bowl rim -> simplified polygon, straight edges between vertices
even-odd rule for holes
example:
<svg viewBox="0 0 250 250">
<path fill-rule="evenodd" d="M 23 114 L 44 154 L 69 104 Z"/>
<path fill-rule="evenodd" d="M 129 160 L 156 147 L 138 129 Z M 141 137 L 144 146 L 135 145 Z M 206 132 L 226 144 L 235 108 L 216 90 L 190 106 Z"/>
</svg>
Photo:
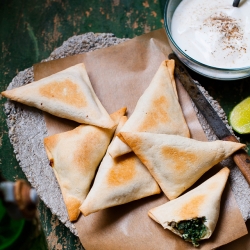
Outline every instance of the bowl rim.
<svg viewBox="0 0 250 250">
<path fill-rule="evenodd" d="M 166 0 L 164 10 L 164 26 L 169 39 L 175 47 L 184 57 L 201 66 L 204 67 L 218 71 L 231 71 L 235 72 L 239 71 L 250 70 L 250 66 L 238 68 L 223 68 L 211 66 L 200 62 L 194 59 L 185 53 L 176 43 L 173 38 L 171 34 L 171 27 L 168 27 L 167 20 L 167 9 L 169 4 L 171 0 Z M 180 0 L 182 1 L 184 0 Z"/>
</svg>

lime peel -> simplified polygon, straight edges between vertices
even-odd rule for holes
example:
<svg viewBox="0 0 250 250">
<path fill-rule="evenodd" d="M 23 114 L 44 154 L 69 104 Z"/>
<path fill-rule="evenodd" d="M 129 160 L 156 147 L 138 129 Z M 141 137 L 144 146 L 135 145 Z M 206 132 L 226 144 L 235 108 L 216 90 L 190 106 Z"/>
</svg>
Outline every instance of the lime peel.
<svg viewBox="0 0 250 250">
<path fill-rule="evenodd" d="M 240 134 L 246 134 L 250 133 L 250 97 L 248 97 L 236 105 L 232 110 L 229 115 L 229 122 L 233 129 Z"/>
</svg>

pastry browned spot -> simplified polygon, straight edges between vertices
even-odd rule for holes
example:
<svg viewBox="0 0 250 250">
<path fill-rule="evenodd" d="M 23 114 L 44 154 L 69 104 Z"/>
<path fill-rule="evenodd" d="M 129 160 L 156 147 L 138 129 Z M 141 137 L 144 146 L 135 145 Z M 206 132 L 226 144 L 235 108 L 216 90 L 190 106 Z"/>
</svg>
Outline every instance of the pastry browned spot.
<svg viewBox="0 0 250 250">
<path fill-rule="evenodd" d="M 173 147 L 164 146 L 163 148 L 162 146 L 162 154 L 168 161 L 172 161 L 172 165 L 175 170 L 176 170 L 176 174 L 180 174 L 186 171 L 189 166 L 193 164 L 196 164 L 196 162 L 198 159 L 198 158 L 194 152 L 190 152 Z"/>
<path fill-rule="evenodd" d="M 49 98 L 53 98 L 70 105 L 78 107 L 78 108 L 87 106 L 86 98 L 82 92 L 80 87 L 71 80 L 69 79 L 64 79 L 66 80 L 58 81 L 54 81 L 47 85 L 45 85 L 39 89 L 40 95 Z"/>
<path fill-rule="evenodd" d="M 125 155 L 118 157 L 114 160 L 114 164 L 112 165 L 107 178 L 108 184 L 115 186 L 121 185 L 129 181 L 133 178 L 136 173 L 136 158 L 131 156 L 134 154 L 132 153 L 128 154 L 130 155 Z"/>
</svg>

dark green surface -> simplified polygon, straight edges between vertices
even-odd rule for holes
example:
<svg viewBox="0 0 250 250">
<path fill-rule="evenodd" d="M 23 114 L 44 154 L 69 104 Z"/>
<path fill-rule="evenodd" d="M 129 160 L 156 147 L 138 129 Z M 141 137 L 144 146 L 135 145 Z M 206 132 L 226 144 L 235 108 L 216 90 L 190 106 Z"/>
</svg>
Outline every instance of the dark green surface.
<svg viewBox="0 0 250 250">
<path fill-rule="evenodd" d="M 2 201 L 0 199 L 0 250 L 3 250 L 11 247 L 17 240 L 23 230 L 25 220 L 21 219 L 19 220 L 15 220 L 11 217 L 9 215 L 7 212 L 6 208 Z"/>
<path fill-rule="evenodd" d="M 1 48 L 0 69 L 0 91 L 5 90 L 12 79 L 19 72 L 48 57 L 51 52 L 71 36 L 78 35 L 88 32 L 111 32 L 117 37 L 125 37 L 132 38 L 163 26 L 163 12 L 165 1 L 161 0 L 136 1 L 120 0 L 105 0 L 101 1 L 95 0 L 79 1 L 81 0 L 50 1 L 32 0 L 34 1 L 14 0 L 0 0 L 0 44 Z M 231 82 L 222 82 L 208 79 L 192 73 L 194 79 L 198 80 L 221 105 L 227 114 L 241 100 L 250 95 L 250 79 Z M 48 239 L 48 249 L 81 249 L 78 239 L 73 235 L 69 231 L 66 227 L 56 219 L 41 201 L 39 208 L 41 222 L 47 239 Z M 18 178 L 25 178 L 15 158 L 12 147 L 9 141 L 7 128 L 3 111 L 3 105 L 6 99 L 0 98 L 0 169 L 7 180 L 14 180 Z M 32 242 L 37 245 L 37 249 L 43 249 L 46 247 L 38 236 Z M 245 142 L 250 142 L 250 136 L 246 135 L 240 137 Z"/>
<path fill-rule="evenodd" d="M 29 249 L 30 250 L 47 250 L 47 244 L 45 236 L 40 226 L 40 221 L 35 218 L 31 220 L 19 219 L 15 219 L 11 217 L 2 201 L 0 199 L 0 250 L 10 250 L 14 249 L 23 250 Z"/>
</svg>

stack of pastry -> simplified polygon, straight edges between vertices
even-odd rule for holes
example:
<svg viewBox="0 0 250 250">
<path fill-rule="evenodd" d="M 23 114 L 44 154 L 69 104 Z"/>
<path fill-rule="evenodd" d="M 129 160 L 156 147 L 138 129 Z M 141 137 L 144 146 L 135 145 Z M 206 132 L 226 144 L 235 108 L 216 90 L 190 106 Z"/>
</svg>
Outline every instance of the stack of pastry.
<svg viewBox="0 0 250 250">
<path fill-rule="evenodd" d="M 131 202 L 163 191 L 170 201 L 159 207 L 149 210 L 149 216 L 164 227 L 169 229 L 196 245 L 197 241 L 210 237 L 218 220 L 221 195 L 225 186 L 229 172 L 228 168 L 224 169 L 198 187 L 182 195 L 188 189 L 207 171 L 215 165 L 245 145 L 240 143 L 224 141 L 202 142 L 190 138 L 190 133 L 179 103 L 174 78 L 174 60 L 166 60 L 161 63 L 151 82 L 138 101 L 133 113 L 128 119 L 125 115 L 126 111 L 126 106 L 109 115 L 95 93 L 83 63 L 79 64 L 40 80 L 18 88 L 2 92 L 2 95 L 13 100 L 45 111 L 53 115 L 80 123 L 75 129 L 44 138 L 44 144 L 49 160 L 59 184 L 68 213 L 70 221 L 76 221 L 81 213 L 85 216 L 103 209 Z M 183 222 L 202 219 L 202 233 L 197 239 L 193 240 L 180 228 Z"/>
</svg>

